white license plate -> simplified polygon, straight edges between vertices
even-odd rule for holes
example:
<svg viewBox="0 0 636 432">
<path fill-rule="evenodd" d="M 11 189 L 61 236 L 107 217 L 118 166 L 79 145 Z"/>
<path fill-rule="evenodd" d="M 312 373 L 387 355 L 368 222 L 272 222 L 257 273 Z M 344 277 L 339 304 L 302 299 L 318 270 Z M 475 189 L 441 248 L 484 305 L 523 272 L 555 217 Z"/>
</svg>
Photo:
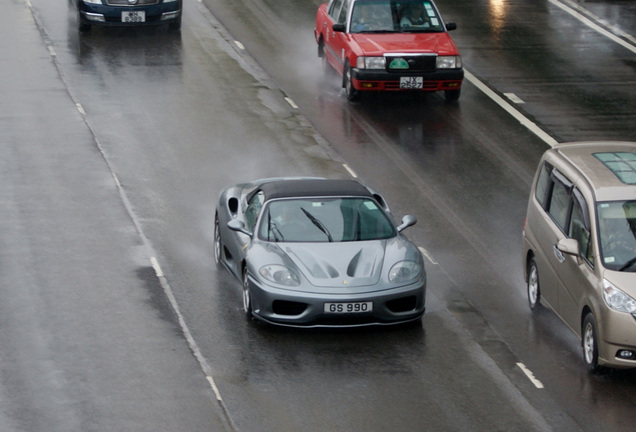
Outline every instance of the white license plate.
<svg viewBox="0 0 636 432">
<path fill-rule="evenodd" d="M 145 22 L 145 11 L 122 11 L 121 16 L 121 21 L 125 23 L 134 23 Z"/>
<path fill-rule="evenodd" d="M 400 88 L 403 89 L 422 89 L 423 85 L 423 77 L 401 77 L 400 80 Z"/>
<path fill-rule="evenodd" d="M 340 314 L 359 313 L 372 312 L 373 308 L 373 302 L 347 302 L 345 303 L 324 303 L 324 313 L 333 313 Z"/>
</svg>

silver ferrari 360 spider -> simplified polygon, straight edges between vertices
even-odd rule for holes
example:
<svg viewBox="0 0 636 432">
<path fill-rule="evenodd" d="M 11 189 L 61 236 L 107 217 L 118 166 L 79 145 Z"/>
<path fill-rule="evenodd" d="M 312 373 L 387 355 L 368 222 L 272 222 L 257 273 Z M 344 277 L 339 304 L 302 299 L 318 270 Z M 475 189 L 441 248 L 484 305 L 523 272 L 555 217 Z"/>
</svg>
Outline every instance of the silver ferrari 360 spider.
<svg viewBox="0 0 636 432">
<path fill-rule="evenodd" d="M 249 319 L 256 318 L 273 324 L 300 327 L 331 327 L 402 323 L 420 319 L 425 310 L 426 276 L 422 255 L 417 247 L 403 235 L 402 231 L 417 222 L 414 216 L 404 216 L 401 225 L 397 226 L 385 201 L 378 193 L 354 180 L 335 180 L 315 178 L 274 178 L 232 186 L 221 192 L 215 216 L 214 251 L 217 264 L 223 264 L 243 285 L 243 310 Z"/>
</svg>

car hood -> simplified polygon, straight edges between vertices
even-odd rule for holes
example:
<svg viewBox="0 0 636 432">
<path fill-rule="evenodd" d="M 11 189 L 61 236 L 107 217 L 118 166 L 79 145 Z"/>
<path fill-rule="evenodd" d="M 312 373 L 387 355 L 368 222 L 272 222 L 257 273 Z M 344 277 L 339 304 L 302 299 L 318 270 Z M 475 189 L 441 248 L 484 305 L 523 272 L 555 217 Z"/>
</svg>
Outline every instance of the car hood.
<svg viewBox="0 0 636 432">
<path fill-rule="evenodd" d="M 343 286 L 363 286 L 377 284 L 380 278 L 384 261 L 386 245 L 386 240 L 379 241 L 332 243 L 287 243 L 282 248 L 283 252 L 292 260 L 295 265 L 313 285 L 326 287 Z"/>
<path fill-rule="evenodd" d="M 359 33 L 350 35 L 352 40 L 357 45 L 364 55 L 381 55 L 392 52 L 397 53 L 435 53 L 439 55 L 458 55 L 457 47 L 447 33 L 396 33 L 380 34 Z"/>
</svg>

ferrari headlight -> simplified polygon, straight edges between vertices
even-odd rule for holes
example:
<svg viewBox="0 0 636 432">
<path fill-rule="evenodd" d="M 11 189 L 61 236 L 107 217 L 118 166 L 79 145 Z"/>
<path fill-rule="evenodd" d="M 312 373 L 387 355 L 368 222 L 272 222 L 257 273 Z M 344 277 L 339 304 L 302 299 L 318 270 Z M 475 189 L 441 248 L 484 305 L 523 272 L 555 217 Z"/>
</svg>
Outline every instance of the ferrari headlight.
<svg viewBox="0 0 636 432">
<path fill-rule="evenodd" d="M 603 296 L 606 303 L 611 309 L 622 312 L 636 314 L 636 300 L 622 291 L 606 280 L 603 281 Z"/>
<path fill-rule="evenodd" d="M 388 278 L 391 283 L 402 283 L 411 281 L 419 277 L 422 271 L 422 267 L 419 263 L 412 261 L 401 261 L 392 266 L 389 272 Z"/>
<path fill-rule="evenodd" d="M 357 58 L 356 65 L 357 69 L 385 69 L 385 57 L 371 57 L 361 56 Z"/>
<path fill-rule="evenodd" d="M 462 62 L 460 56 L 438 56 L 436 60 L 436 69 L 456 69 L 462 67 Z"/>
<path fill-rule="evenodd" d="M 300 280 L 296 274 L 286 267 L 281 265 L 268 265 L 262 267 L 259 271 L 260 275 L 269 281 L 280 285 L 291 286 L 297 286 L 300 284 Z"/>
</svg>

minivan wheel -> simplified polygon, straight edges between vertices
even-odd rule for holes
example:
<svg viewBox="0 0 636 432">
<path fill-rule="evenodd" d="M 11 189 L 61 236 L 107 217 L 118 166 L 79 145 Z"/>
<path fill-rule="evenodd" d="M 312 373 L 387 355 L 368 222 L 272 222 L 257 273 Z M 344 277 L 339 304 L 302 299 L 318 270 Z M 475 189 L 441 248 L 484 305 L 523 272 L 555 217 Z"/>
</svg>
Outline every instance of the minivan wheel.
<svg viewBox="0 0 636 432">
<path fill-rule="evenodd" d="M 535 259 L 532 257 L 528 266 L 527 289 L 528 299 L 529 305 L 531 310 L 534 310 L 540 303 L 540 295 L 539 278 L 538 271 Z"/>
<path fill-rule="evenodd" d="M 243 303 L 243 309 L 245 316 L 247 320 L 252 320 L 253 317 L 252 312 L 252 308 L 251 297 L 249 288 L 248 271 L 246 265 L 243 269 L 243 285 L 242 289 L 243 293 L 242 297 Z"/>
<path fill-rule="evenodd" d="M 588 313 L 584 318 L 582 332 L 582 343 L 584 358 L 588 371 L 595 372 L 599 370 L 598 359 L 598 343 L 595 319 L 592 313 Z"/>
</svg>

